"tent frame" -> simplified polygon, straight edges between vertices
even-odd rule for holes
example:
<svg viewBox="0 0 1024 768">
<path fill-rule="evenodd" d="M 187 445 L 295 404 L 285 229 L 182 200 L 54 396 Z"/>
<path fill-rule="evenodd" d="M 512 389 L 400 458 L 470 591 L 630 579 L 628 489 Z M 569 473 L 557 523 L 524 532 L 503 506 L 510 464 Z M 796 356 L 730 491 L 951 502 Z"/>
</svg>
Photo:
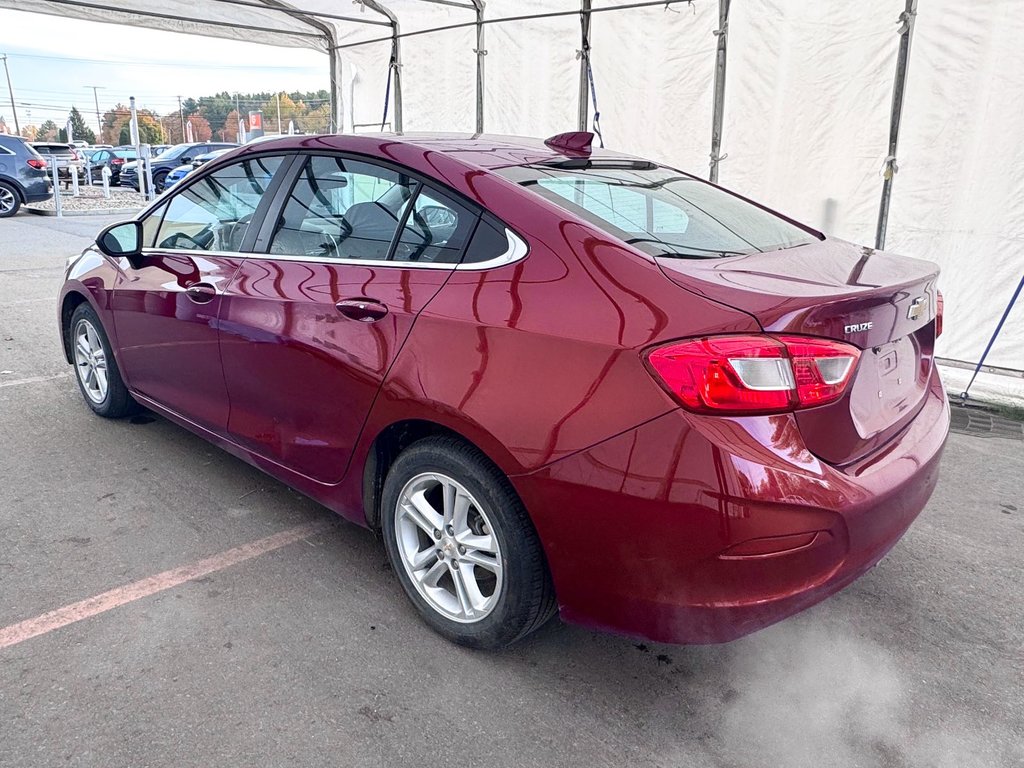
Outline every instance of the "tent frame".
<svg viewBox="0 0 1024 768">
<path fill-rule="evenodd" d="M 402 40 L 407 37 L 470 27 L 475 27 L 475 131 L 479 134 L 485 130 L 485 30 L 487 25 L 579 15 L 580 21 L 580 48 L 576 51 L 580 62 L 578 93 L 578 130 L 585 131 L 590 113 L 589 96 L 592 52 L 590 46 L 591 21 L 594 14 L 659 6 L 664 8 L 683 3 L 692 4 L 695 0 L 635 0 L 597 8 L 592 7 L 592 0 L 580 0 L 580 9 L 491 18 L 485 18 L 485 0 L 419 0 L 426 3 L 463 9 L 474 12 L 474 20 L 402 33 L 399 17 L 384 0 L 354 0 L 356 5 L 375 14 L 376 18 L 324 12 L 308 13 L 282 0 L 211 0 L 220 4 L 280 12 L 305 26 L 311 31 L 283 30 L 237 21 L 215 22 L 188 16 L 119 7 L 109 0 L 53 0 L 54 4 L 158 19 L 218 25 L 240 30 L 280 32 L 293 38 L 309 40 L 309 45 L 326 51 L 329 57 L 331 110 L 330 131 L 339 133 L 344 129 L 341 54 L 343 50 L 381 42 L 390 42 L 389 76 L 394 85 L 393 103 L 385 105 L 392 110 L 394 131 L 400 133 L 404 131 L 402 85 Z M 884 248 L 894 178 L 897 168 L 896 157 L 909 65 L 910 51 L 918 0 L 905 0 L 905 9 L 898 18 L 900 39 L 890 113 L 888 152 L 885 159 L 875 242 L 876 249 Z M 718 0 L 718 26 L 713 32 L 716 39 L 709 181 L 718 183 L 720 163 L 727 157 L 722 153 L 729 18 L 732 0 Z M 387 36 L 340 43 L 329 21 L 390 28 Z"/>
</svg>

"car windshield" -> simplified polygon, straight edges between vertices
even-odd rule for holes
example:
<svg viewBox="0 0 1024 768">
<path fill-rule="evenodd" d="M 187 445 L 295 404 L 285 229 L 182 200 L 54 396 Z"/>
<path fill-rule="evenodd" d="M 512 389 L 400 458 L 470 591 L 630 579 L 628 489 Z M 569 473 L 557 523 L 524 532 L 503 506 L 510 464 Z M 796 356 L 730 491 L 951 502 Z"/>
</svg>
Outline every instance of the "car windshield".
<svg viewBox="0 0 1024 768">
<path fill-rule="evenodd" d="M 181 145 L 177 145 L 166 150 L 159 154 L 162 160 L 170 160 L 175 159 L 185 154 L 188 150 L 192 149 L 194 145 L 186 144 Z"/>
<path fill-rule="evenodd" d="M 674 170 L 642 162 L 621 161 L 614 164 L 566 161 L 557 164 L 513 167 L 496 170 L 502 175 L 529 189 L 650 255 L 681 258 L 715 258 L 784 249 L 817 241 L 815 234 L 724 190 Z"/>
</svg>

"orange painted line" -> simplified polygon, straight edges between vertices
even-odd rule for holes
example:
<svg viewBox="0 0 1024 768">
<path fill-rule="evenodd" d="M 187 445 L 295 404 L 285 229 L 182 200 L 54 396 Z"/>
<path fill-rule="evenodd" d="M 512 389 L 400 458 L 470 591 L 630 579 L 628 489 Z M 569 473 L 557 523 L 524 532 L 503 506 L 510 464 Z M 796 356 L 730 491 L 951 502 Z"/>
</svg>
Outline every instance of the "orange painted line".
<svg viewBox="0 0 1024 768">
<path fill-rule="evenodd" d="M 220 553 L 194 563 L 170 570 L 115 588 L 100 594 L 0 629 L 0 650 L 110 610 L 257 557 L 286 546 L 311 535 L 321 532 L 329 527 L 328 521 L 300 525 Z"/>
</svg>

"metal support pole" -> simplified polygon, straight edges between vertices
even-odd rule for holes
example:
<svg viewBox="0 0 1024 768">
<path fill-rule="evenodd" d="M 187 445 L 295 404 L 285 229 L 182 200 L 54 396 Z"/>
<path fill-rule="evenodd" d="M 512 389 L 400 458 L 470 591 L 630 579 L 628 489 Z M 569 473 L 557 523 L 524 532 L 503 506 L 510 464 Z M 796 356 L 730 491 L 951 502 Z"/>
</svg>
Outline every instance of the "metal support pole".
<svg viewBox="0 0 1024 768">
<path fill-rule="evenodd" d="M 135 149 L 136 159 L 136 174 L 139 186 L 139 191 L 145 196 L 147 193 L 145 167 L 145 163 L 142 153 L 140 136 L 141 132 L 138 120 L 135 97 L 131 95 L 130 99 L 131 131 L 131 142 Z"/>
<path fill-rule="evenodd" d="M 898 169 L 896 160 L 899 134 L 908 71 L 910 50 L 914 25 L 917 12 L 917 0 L 906 0 L 905 11 L 899 16 L 900 27 L 898 31 L 900 39 L 891 110 L 888 151 L 884 162 L 883 185 L 876 231 L 875 249 L 884 249 L 892 192 L 893 178 Z"/>
<path fill-rule="evenodd" d="M 282 126 L 281 110 L 280 101 L 280 91 L 276 95 L 277 114 L 278 132 L 279 135 L 283 133 Z"/>
<path fill-rule="evenodd" d="M 375 0 L 357 0 L 364 6 L 386 17 L 390 22 L 392 31 L 391 38 L 391 56 L 389 65 L 392 70 L 394 89 L 394 131 L 400 135 L 403 131 L 403 107 L 401 73 L 401 31 L 397 17 L 390 9 Z"/>
<path fill-rule="evenodd" d="M 590 47 L 589 43 L 591 19 L 591 0 L 581 0 L 581 10 L 580 14 L 581 28 L 581 49 L 577 52 L 580 60 L 580 70 L 578 103 L 579 107 L 578 120 L 578 130 L 582 132 L 587 130 L 589 111 L 588 92 L 589 82 Z"/>
<path fill-rule="evenodd" d="M 181 140 L 183 144 L 185 140 L 185 128 L 183 110 L 182 106 L 181 95 L 177 96 L 179 111 L 179 123 L 181 134 Z"/>
<path fill-rule="evenodd" d="M 20 127 L 17 114 L 12 86 L 7 61 L 7 55 L 5 54 L 0 57 L 2 59 L 4 64 L 10 99 L 15 126 L 16 134 L 20 136 Z"/>
<path fill-rule="evenodd" d="M 713 33 L 717 38 L 716 62 L 714 80 L 714 95 L 710 163 L 709 180 L 713 183 L 717 183 L 719 178 L 719 165 L 724 156 L 720 155 L 724 116 L 728 29 L 730 6 L 731 0 L 719 0 L 719 27 Z"/>
<path fill-rule="evenodd" d="M 62 200 L 60 188 L 59 173 L 58 167 L 59 163 L 57 156 L 51 156 L 49 159 L 51 164 L 51 168 L 53 181 L 53 188 L 55 211 L 57 217 L 63 217 L 62 206 Z"/>
<path fill-rule="evenodd" d="M 85 87 L 93 90 L 94 94 L 94 101 L 98 130 L 97 137 L 98 141 L 102 143 L 102 123 L 98 100 L 98 90 L 105 88 L 101 86 L 85 86 Z M 179 98 L 179 107 L 180 105 L 180 96 Z"/>
<path fill-rule="evenodd" d="M 485 58 L 487 51 L 485 45 L 484 4 L 483 0 L 474 0 L 474 4 L 476 16 L 476 46 L 474 50 L 476 57 L 476 118 L 475 131 L 478 135 L 484 132 L 484 104 Z"/>
</svg>

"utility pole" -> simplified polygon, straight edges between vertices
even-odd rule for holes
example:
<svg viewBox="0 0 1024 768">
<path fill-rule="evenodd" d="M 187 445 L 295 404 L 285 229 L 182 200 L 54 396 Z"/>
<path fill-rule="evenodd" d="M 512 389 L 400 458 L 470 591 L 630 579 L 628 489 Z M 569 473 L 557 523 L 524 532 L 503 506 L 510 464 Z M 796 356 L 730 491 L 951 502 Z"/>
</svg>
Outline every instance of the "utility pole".
<svg viewBox="0 0 1024 768">
<path fill-rule="evenodd" d="M 277 103 L 277 113 L 278 131 L 279 135 L 282 134 L 281 103 L 280 105 L 280 93 L 279 91 L 276 97 Z"/>
<path fill-rule="evenodd" d="M 9 92 L 12 111 L 15 124 L 16 134 L 20 136 L 20 130 L 14 98 L 13 89 L 11 83 L 7 61 L 7 56 L 5 53 L 1 58 L 3 59 Z"/>
<path fill-rule="evenodd" d="M 90 88 L 94 91 L 94 100 L 96 115 L 98 130 L 97 138 L 100 138 L 102 131 L 102 124 L 99 106 L 98 103 L 98 89 L 103 89 L 103 86 L 85 86 L 87 89 Z"/>
<path fill-rule="evenodd" d="M 185 132 L 183 112 L 182 107 L 181 96 L 179 95 L 177 96 L 179 111 L 179 118 L 181 134 L 181 141 L 185 143 Z"/>
</svg>

